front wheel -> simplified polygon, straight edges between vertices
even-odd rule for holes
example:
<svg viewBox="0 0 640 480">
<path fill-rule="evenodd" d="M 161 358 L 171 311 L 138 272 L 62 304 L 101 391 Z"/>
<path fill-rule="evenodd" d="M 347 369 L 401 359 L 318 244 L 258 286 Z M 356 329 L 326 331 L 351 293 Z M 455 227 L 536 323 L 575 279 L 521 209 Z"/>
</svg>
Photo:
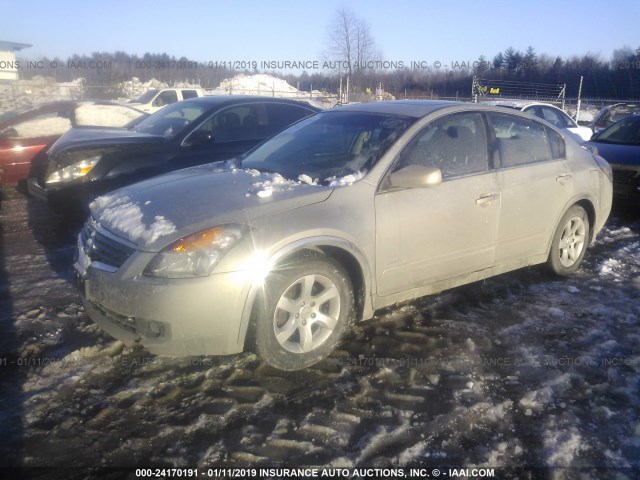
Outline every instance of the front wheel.
<svg viewBox="0 0 640 480">
<path fill-rule="evenodd" d="M 296 370 L 305 368 L 314 364 L 326 357 L 335 347 L 350 320 L 354 307 L 353 289 L 349 277 L 340 264 L 331 258 L 317 256 L 313 256 L 274 270 L 266 280 L 264 298 L 258 300 L 260 303 L 256 320 L 256 343 L 257 353 L 270 365 L 282 370 Z"/>
<path fill-rule="evenodd" d="M 582 207 L 575 205 L 568 210 L 562 218 L 557 228 L 553 238 L 550 253 L 547 262 L 548 267 L 557 275 L 566 276 L 574 273 L 580 266 L 584 257 L 589 237 L 589 220 L 585 211 Z"/>
</svg>

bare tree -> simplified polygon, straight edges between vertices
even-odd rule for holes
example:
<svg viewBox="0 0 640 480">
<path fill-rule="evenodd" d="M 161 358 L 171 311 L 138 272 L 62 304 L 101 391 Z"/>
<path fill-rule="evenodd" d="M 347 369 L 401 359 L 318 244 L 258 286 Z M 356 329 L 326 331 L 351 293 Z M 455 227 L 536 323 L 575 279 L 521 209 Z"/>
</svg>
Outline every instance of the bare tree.
<svg viewBox="0 0 640 480">
<path fill-rule="evenodd" d="M 378 54 L 370 27 L 366 21 L 359 17 L 350 9 L 344 7 L 337 9 L 328 29 L 329 36 L 328 45 L 328 56 L 329 65 L 339 72 L 346 72 L 352 79 L 357 72 L 374 69 L 375 61 Z"/>
</svg>

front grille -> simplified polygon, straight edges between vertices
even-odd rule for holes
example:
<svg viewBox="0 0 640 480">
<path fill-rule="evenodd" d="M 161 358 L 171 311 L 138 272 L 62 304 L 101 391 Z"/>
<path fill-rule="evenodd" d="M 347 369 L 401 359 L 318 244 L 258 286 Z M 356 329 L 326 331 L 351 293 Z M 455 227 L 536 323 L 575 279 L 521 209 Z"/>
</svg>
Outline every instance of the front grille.
<svg viewBox="0 0 640 480">
<path fill-rule="evenodd" d="M 85 224 L 80 235 L 81 247 L 92 262 L 99 262 L 112 267 L 116 269 L 121 267 L 124 262 L 128 259 L 135 250 L 133 246 L 125 244 L 114 236 L 101 232 L 95 221 L 90 218 Z"/>
</svg>

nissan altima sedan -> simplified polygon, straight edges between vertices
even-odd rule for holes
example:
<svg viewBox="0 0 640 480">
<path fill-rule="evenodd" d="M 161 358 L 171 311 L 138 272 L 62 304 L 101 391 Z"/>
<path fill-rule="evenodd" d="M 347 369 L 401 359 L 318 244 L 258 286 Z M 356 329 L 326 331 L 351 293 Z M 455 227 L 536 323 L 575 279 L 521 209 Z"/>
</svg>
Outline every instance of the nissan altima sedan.
<svg viewBox="0 0 640 480">
<path fill-rule="evenodd" d="M 226 166 L 204 165 L 163 175 L 98 198 L 91 204 L 91 215 L 79 237 L 75 272 L 84 305 L 91 318 L 113 336 L 129 344 L 140 343 L 152 353 L 175 355 L 230 354 L 253 348 L 267 363 L 284 370 L 302 369 L 327 357 L 351 323 L 371 318 L 377 309 L 530 265 L 545 263 L 555 274 L 570 275 L 579 268 L 587 248 L 604 225 L 612 205 L 611 167 L 550 124 L 522 113 L 489 106 L 437 101 L 395 101 L 345 106 L 317 114 L 298 123 Z"/>
</svg>

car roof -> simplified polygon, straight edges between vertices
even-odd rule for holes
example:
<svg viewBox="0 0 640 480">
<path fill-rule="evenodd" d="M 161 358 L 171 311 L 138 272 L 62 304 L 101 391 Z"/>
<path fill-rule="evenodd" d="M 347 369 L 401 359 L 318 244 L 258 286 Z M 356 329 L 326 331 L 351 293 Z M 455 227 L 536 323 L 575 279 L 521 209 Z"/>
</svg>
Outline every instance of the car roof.
<svg viewBox="0 0 640 480">
<path fill-rule="evenodd" d="M 493 100 L 491 101 L 485 101 L 481 102 L 482 104 L 496 106 L 504 106 L 519 109 L 523 109 L 530 106 L 538 106 L 536 105 L 544 106 L 548 106 L 560 109 L 554 105 L 549 103 L 530 100 Z"/>
<path fill-rule="evenodd" d="M 253 103 L 257 102 L 274 103 L 287 104 L 307 107 L 311 109 L 311 110 L 320 111 L 320 109 L 302 100 L 288 99 L 276 97 L 248 95 L 206 95 L 201 97 L 197 97 L 181 101 L 186 102 L 200 104 L 205 104 L 213 106 L 223 106 L 240 104 L 245 103 Z"/>
<path fill-rule="evenodd" d="M 340 106 L 330 110 L 330 112 L 341 111 L 345 111 L 375 113 L 402 115 L 417 118 L 423 117 L 437 110 L 448 107 L 465 105 L 477 107 L 477 104 L 461 102 L 436 100 L 394 100 L 390 101 L 348 104 Z"/>
</svg>

